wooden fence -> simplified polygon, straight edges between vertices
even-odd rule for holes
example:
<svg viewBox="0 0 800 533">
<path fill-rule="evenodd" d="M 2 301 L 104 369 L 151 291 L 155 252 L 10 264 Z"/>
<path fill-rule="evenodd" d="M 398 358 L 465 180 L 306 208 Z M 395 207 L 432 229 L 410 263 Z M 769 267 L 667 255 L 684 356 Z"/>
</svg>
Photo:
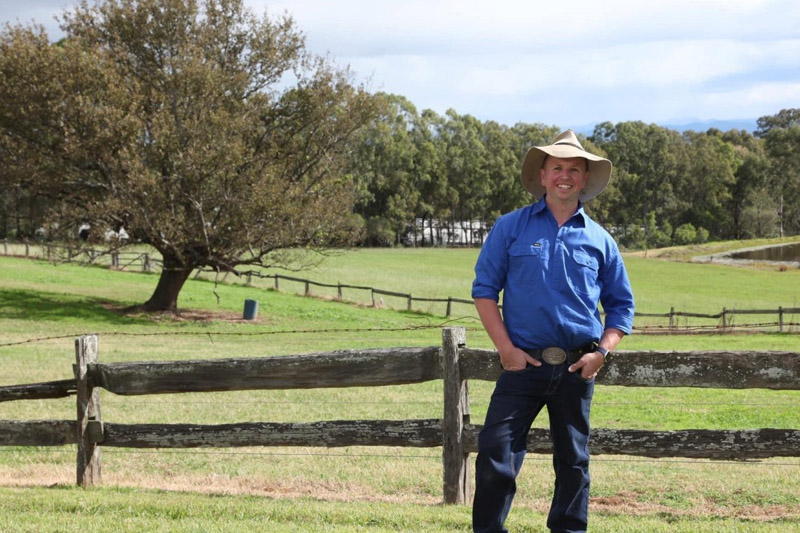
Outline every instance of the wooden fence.
<svg viewBox="0 0 800 533">
<path fill-rule="evenodd" d="M 73 369 L 74 378 L 51 382 L 0 387 L 0 401 L 53 398 L 77 395 L 77 420 L 0 421 L 0 446 L 56 446 L 78 444 L 77 483 L 84 487 L 100 481 L 100 448 L 105 446 L 133 448 L 180 448 L 262 446 L 379 446 L 442 447 L 444 502 L 465 503 L 470 497 L 469 455 L 477 451 L 477 436 L 482 426 L 471 424 L 469 412 L 468 379 L 495 380 L 501 371 L 496 351 L 466 348 L 465 328 L 444 328 L 441 346 L 360 350 L 273 357 L 159 362 L 99 363 L 98 337 L 93 335 L 76 338 L 76 364 Z M 237 423 L 218 425 L 166 424 L 120 424 L 101 419 L 99 388 L 121 396 L 189 392 L 379 386 L 417 383 L 440 379 L 444 381 L 443 414 L 441 419 L 324 421 L 309 423 Z M 800 352 L 621 352 L 612 354 L 597 381 L 602 385 L 670 387 L 758 388 L 800 390 Z M 800 457 L 800 429 L 759 429 L 741 430 L 697 430 L 663 431 L 592 429 L 592 454 L 619 454 L 652 457 L 681 457 L 740 460 L 782 456 Z M 531 453 L 552 452 L 547 429 L 532 429 L 527 446 Z"/>
<path fill-rule="evenodd" d="M 726 333 L 744 329 L 769 329 L 784 333 L 800 332 L 800 323 L 791 319 L 796 315 L 800 315 L 800 307 L 780 307 L 776 309 L 723 309 L 718 313 L 709 314 L 679 311 L 672 307 L 668 313 L 645 313 L 636 311 L 634 329 L 641 333 L 686 333 L 693 329 L 701 333 L 714 332 Z M 411 312 L 415 308 L 414 304 L 445 304 L 445 317 L 452 317 L 454 304 L 466 305 L 472 313 L 474 306 L 474 300 L 454 297 L 438 298 L 420 297 L 407 293 L 357 285 L 324 283 L 308 279 L 278 274 L 267 274 L 257 271 L 248 271 L 241 274 L 248 286 L 253 285 L 253 279 L 272 280 L 272 288 L 277 291 L 281 290 L 281 280 L 300 284 L 303 288 L 301 293 L 305 296 L 313 296 L 312 287 L 336 290 L 335 298 L 340 301 L 344 300 L 344 290 L 369 292 L 368 303 L 374 307 L 379 306 L 379 299 L 384 296 L 405 300 L 405 309 Z M 161 260 L 143 252 L 133 252 L 105 251 L 52 244 L 37 244 L 38 253 L 32 252 L 29 243 L 14 244 L 20 250 L 24 246 L 24 257 L 39 257 L 51 260 L 57 250 L 62 261 L 83 260 L 95 265 L 102 258 L 107 258 L 109 267 L 115 269 L 138 268 L 145 273 L 162 266 Z M 769 324 L 735 324 L 735 316 L 774 315 L 777 321 Z M 679 320 L 691 318 L 715 322 L 710 325 L 697 327 L 681 326 Z M 640 325 L 636 319 L 651 318 L 665 319 L 666 325 Z M 195 279 L 204 273 L 217 275 L 215 271 L 204 269 L 196 269 Z M 9 242 L 3 240 L 3 255 L 9 255 Z M 218 281 L 225 284 L 231 272 L 225 272 Z"/>
<path fill-rule="evenodd" d="M 12 255 L 29 258 L 63 262 L 79 262 L 97 265 L 102 263 L 110 268 L 122 270 L 134 267 L 144 272 L 151 272 L 156 268 L 160 268 L 163 263 L 160 259 L 152 257 L 149 252 L 122 252 L 117 249 L 100 250 L 80 245 L 63 245 L 51 243 L 37 243 L 31 244 L 30 242 L 12 243 L 5 239 L 1 242 L 3 255 L 7 256 Z"/>
</svg>

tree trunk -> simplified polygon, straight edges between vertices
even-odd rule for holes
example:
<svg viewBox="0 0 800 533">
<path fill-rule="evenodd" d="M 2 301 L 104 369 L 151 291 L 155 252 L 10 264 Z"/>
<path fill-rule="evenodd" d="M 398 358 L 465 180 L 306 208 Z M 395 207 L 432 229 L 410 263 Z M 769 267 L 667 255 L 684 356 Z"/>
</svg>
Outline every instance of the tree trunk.
<svg viewBox="0 0 800 533">
<path fill-rule="evenodd" d="M 184 284 L 194 268 L 164 255 L 164 265 L 157 285 L 154 292 L 148 301 L 144 304 L 144 308 L 148 311 L 177 311 L 177 302 L 178 296 Z"/>
</svg>

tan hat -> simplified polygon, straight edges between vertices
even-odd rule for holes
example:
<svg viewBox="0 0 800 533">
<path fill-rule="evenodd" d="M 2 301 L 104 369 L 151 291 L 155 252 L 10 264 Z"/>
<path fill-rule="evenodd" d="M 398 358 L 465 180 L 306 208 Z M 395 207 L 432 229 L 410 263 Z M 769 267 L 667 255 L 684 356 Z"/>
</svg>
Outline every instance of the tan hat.
<svg viewBox="0 0 800 533">
<path fill-rule="evenodd" d="M 529 149 L 522 165 L 521 180 L 526 189 L 537 199 L 542 197 L 545 193 L 545 189 L 541 184 L 540 171 L 547 155 L 559 158 L 567 158 L 582 157 L 588 161 L 589 176 L 585 188 L 581 191 L 580 200 L 587 201 L 597 196 L 608 184 L 612 170 L 612 165 L 609 160 L 585 151 L 572 130 L 568 129 L 557 136 L 550 146 L 534 146 Z"/>
</svg>

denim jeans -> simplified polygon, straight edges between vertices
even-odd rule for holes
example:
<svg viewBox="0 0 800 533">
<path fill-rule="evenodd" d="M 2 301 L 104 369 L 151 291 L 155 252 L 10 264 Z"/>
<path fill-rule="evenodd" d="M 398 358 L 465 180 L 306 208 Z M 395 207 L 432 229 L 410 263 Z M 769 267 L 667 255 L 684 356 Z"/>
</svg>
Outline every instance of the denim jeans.
<svg viewBox="0 0 800 533">
<path fill-rule="evenodd" d="M 498 379 L 488 410 L 484 426 L 479 436 L 479 448 L 476 463 L 476 489 L 473 504 L 473 528 L 476 533 L 506 532 L 504 524 L 516 491 L 516 479 L 526 453 L 526 439 L 533 421 L 543 407 L 547 405 L 553 449 L 553 464 L 555 472 L 555 485 L 547 526 L 554 532 L 585 532 L 587 525 L 590 480 L 589 471 L 589 418 L 594 382 L 583 380 L 579 371 L 568 373 L 569 362 L 558 365 L 543 363 L 541 367 L 528 366 L 525 370 L 512 372 L 504 371 Z"/>
</svg>

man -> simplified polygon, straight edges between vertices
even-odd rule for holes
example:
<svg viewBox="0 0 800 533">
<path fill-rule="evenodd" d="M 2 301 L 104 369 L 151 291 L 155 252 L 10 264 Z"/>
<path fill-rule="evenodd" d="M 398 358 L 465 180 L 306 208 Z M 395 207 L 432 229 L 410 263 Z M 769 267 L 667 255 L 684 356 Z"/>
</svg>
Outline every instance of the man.
<svg viewBox="0 0 800 533">
<path fill-rule="evenodd" d="M 498 352 L 503 371 L 496 384 L 480 436 L 476 470 L 476 489 L 473 506 L 473 527 L 475 532 L 502 532 L 516 489 L 515 481 L 526 452 L 526 439 L 531 425 L 541 408 L 547 405 L 553 449 L 555 487 L 547 525 L 554 532 L 582 532 L 586 530 L 589 494 L 589 413 L 596 375 L 624 335 L 631 332 L 634 310 L 633 296 L 622 259 L 613 238 L 584 212 L 581 202 L 595 197 L 606 187 L 611 175 L 611 162 L 584 150 L 574 133 L 570 129 L 558 135 L 551 145 L 531 148 L 524 159 L 521 180 L 538 202 L 500 217 L 490 232 L 478 258 L 472 293 L 480 319 Z M 503 315 L 498 308 L 499 292 L 503 291 Z M 599 302 L 606 314 L 605 325 L 600 321 Z"/>
</svg>

